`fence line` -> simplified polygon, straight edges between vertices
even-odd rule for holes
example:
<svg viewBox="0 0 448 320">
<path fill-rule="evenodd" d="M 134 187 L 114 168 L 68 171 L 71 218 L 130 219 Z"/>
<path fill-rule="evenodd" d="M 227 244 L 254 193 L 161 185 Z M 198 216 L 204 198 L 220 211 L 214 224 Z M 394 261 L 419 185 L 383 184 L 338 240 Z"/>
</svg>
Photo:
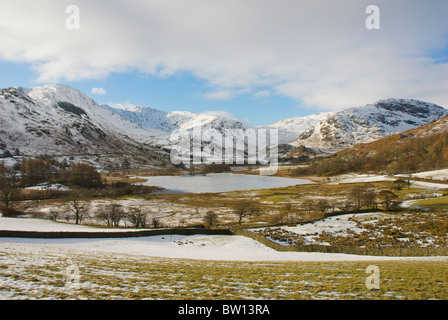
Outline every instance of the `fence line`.
<svg viewBox="0 0 448 320">
<path fill-rule="evenodd" d="M 234 234 L 230 230 L 224 229 L 187 228 L 168 228 L 164 229 L 157 229 L 133 231 L 89 232 L 50 232 L 28 231 L 0 231 L 0 237 L 21 238 L 52 238 L 56 239 L 69 238 L 118 238 L 141 237 L 164 235 L 196 235 L 200 234 L 209 235 L 230 235 Z"/>
</svg>

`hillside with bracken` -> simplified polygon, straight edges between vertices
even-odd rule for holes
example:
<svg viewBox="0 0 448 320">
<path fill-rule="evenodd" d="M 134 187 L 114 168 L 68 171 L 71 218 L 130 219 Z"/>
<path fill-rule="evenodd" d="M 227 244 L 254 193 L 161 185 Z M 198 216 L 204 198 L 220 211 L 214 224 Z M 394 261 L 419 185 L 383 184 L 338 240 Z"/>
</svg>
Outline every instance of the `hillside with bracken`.
<svg viewBox="0 0 448 320">
<path fill-rule="evenodd" d="M 352 148 L 346 149 L 334 154 L 330 157 L 323 159 L 315 159 L 308 167 L 298 169 L 296 173 L 305 174 L 332 175 L 351 172 L 371 172 L 391 174 L 416 172 L 430 170 L 435 170 L 448 167 L 448 117 L 444 117 L 417 128 L 400 133 L 369 143 L 356 145 Z"/>
</svg>

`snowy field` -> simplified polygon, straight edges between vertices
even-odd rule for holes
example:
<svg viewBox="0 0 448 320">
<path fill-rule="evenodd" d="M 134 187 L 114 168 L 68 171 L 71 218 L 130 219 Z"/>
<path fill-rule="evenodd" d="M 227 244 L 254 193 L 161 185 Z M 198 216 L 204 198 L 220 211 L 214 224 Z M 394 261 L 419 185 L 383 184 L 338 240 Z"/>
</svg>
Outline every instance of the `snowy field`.
<svg viewBox="0 0 448 320">
<path fill-rule="evenodd" d="M 371 212 L 373 213 L 355 214 L 349 214 L 331 217 L 311 223 L 295 226 L 297 227 L 284 227 L 283 229 L 299 234 L 304 235 L 319 233 L 323 232 L 342 233 L 348 230 L 359 233 L 364 230 L 357 226 L 357 221 L 362 222 L 373 222 L 386 217 L 390 218 L 392 215 L 379 212 Z"/>
<path fill-rule="evenodd" d="M 441 170 L 436 170 L 423 172 L 415 173 L 410 174 L 411 177 L 439 180 L 443 181 L 447 181 L 448 179 L 448 169 L 443 169 Z M 406 177 L 410 175 L 397 175 L 400 176 Z"/>
<path fill-rule="evenodd" d="M 271 300 L 318 299 L 447 299 L 446 285 L 448 281 L 448 257 L 382 257 L 321 253 L 278 252 L 244 236 L 221 236 L 199 235 L 189 236 L 165 235 L 139 238 L 96 239 L 44 239 L 0 238 L 0 300 L 43 299 L 111 300 L 136 299 L 214 300 L 253 299 Z M 0 229 L 54 231 L 86 231 L 94 228 L 67 225 L 33 219 L 6 219 L 0 217 Z M 374 265 L 381 271 L 381 290 L 372 290 L 367 287 L 368 267 Z"/>
<path fill-rule="evenodd" d="M 334 177 L 329 184 L 338 184 L 361 183 L 367 183 L 387 181 L 393 181 L 402 178 L 408 178 L 410 175 L 405 175 L 389 176 L 385 175 L 353 174 L 345 174 Z M 448 169 L 442 170 L 412 174 L 410 176 L 412 180 L 412 177 L 421 178 L 427 178 L 437 180 L 445 180 L 448 176 Z M 411 186 L 427 189 L 448 189 L 448 184 L 439 183 L 433 182 L 429 182 L 415 181 L 411 180 Z"/>
<path fill-rule="evenodd" d="M 392 181 L 396 180 L 395 178 L 384 175 L 380 175 L 358 174 L 343 174 L 345 175 L 340 175 L 333 178 L 331 183 L 329 184 L 338 184 L 359 183 L 378 182 L 383 181 Z"/>
<path fill-rule="evenodd" d="M 11 231 L 28 231 L 51 232 L 102 232 L 100 231 L 108 232 L 133 231 L 134 229 L 93 228 L 88 226 L 71 224 L 65 223 L 61 223 L 48 220 L 37 219 L 27 218 L 10 218 L 0 217 L 0 230 Z"/>
<path fill-rule="evenodd" d="M 314 253 L 288 252 L 279 252 L 267 247 L 252 239 L 241 236 L 221 236 L 199 235 L 189 236 L 171 235 L 118 239 L 34 239 L 12 238 L 0 238 L 0 248 L 5 249 L 12 248 L 25 250 L 43 248 L 58 250 L 73 250 L 83 252 L 126 254 L 151 257 L 233 261 L 358 261 L 381 260 L 401 260 L 405 259 L 418 260 L 447 260 L 448 258 L 439 257 L 406 258 L 361 256 L 342 254 Z M 0 230 L 54 231 L 86 231 L 91 230 L 97 232 L 103 229 L 55 223 L 50 221 L 33 219 L 16 219 L 0 218 Z M 336 228 L 336 225 L 317 225 L 312 228 Z M 347 227 L 344 222 L 343 227 Z"/>
</svg>

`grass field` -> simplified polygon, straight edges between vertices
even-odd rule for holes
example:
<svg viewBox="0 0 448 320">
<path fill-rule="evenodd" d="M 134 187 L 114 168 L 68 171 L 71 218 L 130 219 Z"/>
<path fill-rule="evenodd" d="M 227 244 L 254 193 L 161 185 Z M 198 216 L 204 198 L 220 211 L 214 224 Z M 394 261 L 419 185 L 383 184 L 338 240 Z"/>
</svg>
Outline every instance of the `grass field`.
<svg viewBox="0 0 448 320">
<path fill-rule="evenodd" d="M 448 197 L 439 197 L 441 198 L 431 199 L 426 199 L 418 201 L 413 204 L 415 206 L 427 208 L 431 210 L 447 210 L 448 208 Z"/>
<path fill-rule="evenodd" d="M 264 299 L 287 300 L 329 299 L 333 300 L 362 299 L 415 299 L 420 300 L 437 299 L 448 300 L 448 261 L 402 260 L 398 261 L 294 262 L 255 262 L 209 261 L 181 259 L 154 258 L 113 253 L 99 253 L 49 248 L 44 246 L 1 245 L 0 250 L 0 299 L 159 299 L 168 300 L 191 299 Z M 184 194 L 153 194 L 106 199 L 84 198 L 88 202 L 119 201 L 124 205 L 139 207 L 151 214 L 160 216 L 163 223 L 169 226 L 178 226 L 181 219 L 193 224 L 201 223 L 203 214 L 209 209 L 218 213 L 222 225 L 235 223 L 236 219 L 231 207 L 239 201 L 254 201 L 261 204 L 262 213 L 253 219 L 245 219 L 243 227 L 255 222 L 271 222 L 271 217 L 289 210 L 301 218 L 305 213 L 301 205 L 304 200 L 328 199 L 334 202 L 346 200 L 354 184 L 334 184 L 326 183 L 265 190 L 194 195 Z M 446 240 L 446 223 L 442 225 L 433 219 L 434 215 L 428 215 L 431 219 L 424 220 L 425 224 L 409 218 L 394 221 L 389 225 L 375 225 L 375 230 L 380 227 L 386 232 L 399 226 L 401 231 L 417 232 L 442 231 Z M 448 209 L 448 196 L 418 201 L 414 205 L 435 209 Z M 366 282 L 370 274 L 365 271 L 369 265 L 377 265 L 379 272 L 379 290 L 367 289 Z M 54 208 L 64 212 L 70 199 L 50 199 L 41 201 L 37 206 L 41 209 Z M 427 190 L 407 188 L 396 193 L 403 199 Z M 392 182 L 371 182 L 376 190 L 391 189 Z M 311 218 L 320 216 L 319 212 L 310 212 Z M 77 279 L 74 284 L 68 280 L 73 278 Z M 412 215 L 416 219 L 422 215 Z M 290 210 L 285 204 L 291 204 Z"/>
<path fill-rule="evenodd" d="M 190 299 L 194 300 L 247 299 L 303 300 L 308 299 L 422 299 L 448 299 L 448 262 L 441 261 L 313 262 L 248 262 L 208 261 L 141 257 L 118 254 L 99 254 L 76 251 L 58 250 L 41 247 L 37 248 L 15 247 L 0 248 L 0 298 L 5 299 L 159 299 L 168 300 Z M 365 271 L 369 265 L 377 265 L 379 272 L 379 290 L 367 289 L 366 282 L 370 274 Z"/>
</svg>

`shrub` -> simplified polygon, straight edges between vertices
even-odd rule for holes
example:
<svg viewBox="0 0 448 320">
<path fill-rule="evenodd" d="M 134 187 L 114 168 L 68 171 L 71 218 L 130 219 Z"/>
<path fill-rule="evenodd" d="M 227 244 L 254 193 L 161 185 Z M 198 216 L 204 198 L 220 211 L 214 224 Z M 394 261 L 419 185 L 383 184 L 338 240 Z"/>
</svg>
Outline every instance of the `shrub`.
<svg viewBox="0 0 448 320">
<path fill-rule="evenodd" d="M 231 170 L 231 169 L 230 165 L 224 164 L 217 164 L 213 163 L 208 165 L 207 165 L 204 167 L 203 172 L 204 174 L 213 173 L 218 173 L 227 172 Z"/>
<path fill-rule="evenodd" d="M 212 228 L 218 221 L 218 217 L 216 213 L 214 211 L 210 210 L 209 210 L 204 217 L 204 223 L 210 228 Z"/>
<path fill-rule="evenodd" d="M 2 205 L 1 207 L 0 205 L 0 213 L 2 213 L 3 217 L 15 218 L 16 217 L 22 214 L 23 213 L 19 211 L 10 207 L 6 207 Z"/>
</svg>

